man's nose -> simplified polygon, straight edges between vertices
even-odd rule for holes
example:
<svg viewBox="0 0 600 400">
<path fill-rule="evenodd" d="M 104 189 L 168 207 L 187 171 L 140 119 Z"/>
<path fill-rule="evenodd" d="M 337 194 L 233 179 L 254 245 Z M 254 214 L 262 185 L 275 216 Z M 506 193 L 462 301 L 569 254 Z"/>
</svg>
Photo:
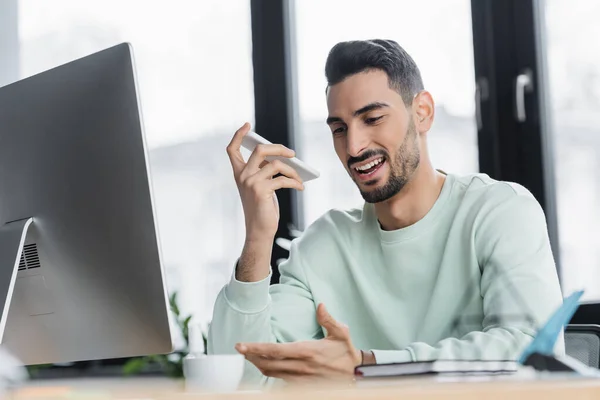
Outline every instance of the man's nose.
<svg viewBox="0 0 600 400">
<path fill-rule="evenodd" d="M 370 138 L 363 132 L 358 129 L 347 130 L 347 152 L 349 156 L 353 157 L 357 157 L 368 147 Z"/>
</svg>

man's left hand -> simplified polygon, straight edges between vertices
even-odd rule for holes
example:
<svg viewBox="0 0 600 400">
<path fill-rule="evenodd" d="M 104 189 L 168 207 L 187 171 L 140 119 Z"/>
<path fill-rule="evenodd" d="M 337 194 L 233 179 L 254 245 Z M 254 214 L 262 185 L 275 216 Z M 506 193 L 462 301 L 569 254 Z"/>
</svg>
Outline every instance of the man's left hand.
<svg viewBox="0 0 600 400">
<path fill-rule="evenodd" d="M 362 358 L 361 351 L 354 347 L 350 338 L 349 328 L 345 325 L 336 321 L 327 311 L 324 305 L 320 304 L 317 309 L 317 319 L 319 323 L 327 332 L 326 338 L 319 340 L 285 343 L 240 343 L 236 345 L 236 350 L 242 354 L 260 370 L 266 376 L 280 378 L 289 381 L 308 381 L 323 378 L 329 379 L 351 377 L 354 372 L 354 368 L 361 363 Z"/>
</svg>

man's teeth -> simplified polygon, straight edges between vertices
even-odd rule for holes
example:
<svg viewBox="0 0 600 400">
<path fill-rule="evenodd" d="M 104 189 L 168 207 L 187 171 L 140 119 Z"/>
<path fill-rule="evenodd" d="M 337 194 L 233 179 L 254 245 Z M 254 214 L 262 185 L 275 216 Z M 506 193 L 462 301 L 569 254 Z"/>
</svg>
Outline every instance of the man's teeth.
<svg viewBox="0 0 600 400">
<path fill-rule="evenodd" d="M 375 160 L 365 165 L 358 167 L 354 168 L 358 171 L 364 171 L 369 169 L 383 162 L 383 158 L 382 158 Z"/>
</svg>

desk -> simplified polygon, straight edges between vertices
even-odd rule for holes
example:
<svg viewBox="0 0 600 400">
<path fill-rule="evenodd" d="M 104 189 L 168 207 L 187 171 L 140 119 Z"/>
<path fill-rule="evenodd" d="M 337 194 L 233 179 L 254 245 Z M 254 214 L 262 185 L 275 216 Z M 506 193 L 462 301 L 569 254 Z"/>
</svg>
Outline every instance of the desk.
<svg viewBox="0 0 600 400">
<path fill-rule="evenodd" d="M 89 379 L 66 382 L 54 381 L 33 383 L 6 397 L 6 399 L 22 400 L 87 399 L 97 400 L 106 399 L 191 400 L 195 399 L 212 400 L 277 400 L 281 399 L 300 400 L 311 399 L 354 400 L 358 399 L 395 400 L 417 399 L 421 400 L 442 399 L 462 400 L 481 399 L 506 399 L 513 400 L 550 399 L 573 400 L 600 399 L 600 379 L 596 380 L 558 376 L 539 379 L 495 379 L 477 380 L 424 378 L 403 380 L 363 386 L 336 385 L 324 387 L 301 387 L 280 389 L 267 392 L 251 391 L 226 394 L 198 394 L 184 393 L 182 382 L 163 379 Z"/>
</svg>

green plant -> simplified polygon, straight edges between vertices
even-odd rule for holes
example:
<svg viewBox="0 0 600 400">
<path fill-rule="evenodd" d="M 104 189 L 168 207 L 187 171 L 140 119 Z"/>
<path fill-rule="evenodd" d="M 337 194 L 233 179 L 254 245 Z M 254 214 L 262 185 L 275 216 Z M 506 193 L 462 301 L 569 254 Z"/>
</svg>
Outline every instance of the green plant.
<svg viewBox="0 0 600 400">
<path fill-rule="evenodd" d="M 192 315 L 182 316 L 177 301 L 177 292 L 174 292 L 169 299 L 170 310 L 174 315 L 178 326 L 184 339 L 185 344 L 184 348 L 169 354 L 163 355 L 152 355 L 133 358 L 126 363 L 123 367 L 123 373 L 126 375 L 132 375 L 140 373 L 144 370 L 152 366 L 158 366 L 167 376 L 175 378 L 183 377 L 183 361 L 189 350 L 189 326 Z M 207 337 L 203 332 L 203 337 L 205 353 L 207 348 Z"/>
<path fill-rule="evenodd" d="M 53 366 L 53 364 L 40 364 L 36 365 L 33 365 L 25 366 L 26 369 L 30 378 L 34 378 L 38 376 L 39 372 L 45 369 L 49 368 Z"/>
</svg>

